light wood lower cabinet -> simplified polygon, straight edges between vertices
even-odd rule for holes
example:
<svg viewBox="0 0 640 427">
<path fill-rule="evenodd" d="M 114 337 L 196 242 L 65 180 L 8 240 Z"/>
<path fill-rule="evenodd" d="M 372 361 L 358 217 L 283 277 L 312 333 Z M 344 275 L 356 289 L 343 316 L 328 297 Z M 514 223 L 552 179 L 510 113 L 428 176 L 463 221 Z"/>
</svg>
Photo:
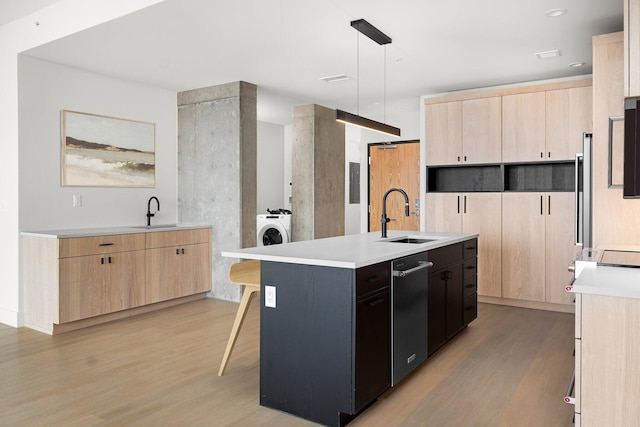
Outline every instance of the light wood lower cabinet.
<svg viewBox="0 0 640 427">
<path fill-rule="evenodd" d="M 170 305 L 172 300 L 182 299 L 210 291 L 211 285 L 210 228 L 96 236 L 70 238 L 57 238 L 25 236 L 23 240 L 23 276 L 26 326 L 48 333 L 61 332 L 91 325 L 149 310 L 148 304 L 162 302 L 158 307 Z"/>
<path fill-rule="evenodd" d="M 568 263 L 575 258 L 576 249 L 573 235 L 574 194 L 557 192 L 551 193 L 514 193 L 502 194 L 502 297 L 531 301 L 570 304 L 572 299 L 564 290 L 564 286 L 571 282 L 572 276 L 567 270 Z"/>
<path fill-rule="evenodd" d="M 576 383 L 575 388 L 576 405 L 575 409 L 583 427 L 594 426 L 626 426 L 637 425 L 640 418 L 640 375 L 640 348 L 637 343 L 640 332 L 640 299 L 584 294 L 576 294 L 577 299 L 581 299 L 580 311 L 576 308 L 576 320 L 580 319 L 580 335 L 576 334 Z"/>
<path fill-rule="evenodd" d="M 209 243 L 204 243 L 172 247 L 149 249 L 146 256 L 147 275 L 146 302 L 153 303 L 211 290 L 210 278 L 209 255 Z"/>
<path fill-rule="evenodd" d="M 426 195 L 427 216 L 427 230 L 479 234 L 478 245 L 478 294 L 484 296 L 501 297 L 501 232 L 501 193 L 443 193 L 433 192 Z"/>
<path fill-rule="evenodd" d="M 146 253 L 142 250 L 130 252 L 120 252 L 96 255 L 66 258 L 60 259 L 60 322 L 64 323 L 131 308 L 145 304 L 145 271 L 144 262 Z"/>
</svg>

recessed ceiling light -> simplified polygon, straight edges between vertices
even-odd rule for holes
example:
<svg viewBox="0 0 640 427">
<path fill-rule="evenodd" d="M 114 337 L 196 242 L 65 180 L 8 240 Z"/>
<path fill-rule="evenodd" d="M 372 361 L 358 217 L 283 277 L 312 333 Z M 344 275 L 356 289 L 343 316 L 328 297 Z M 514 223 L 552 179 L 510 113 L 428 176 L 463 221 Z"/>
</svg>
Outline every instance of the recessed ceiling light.
<svg viewBox="0 0 640 427">
<path fill-rule="evenodd" d="M 567 12 L 567 10 L 565 9 L 560 8 L 556 9 L 553 9 L 546 11 L 544 15 L 549 18 L 558 17 L 566 14 Z"/>
<path fill-rule="evenodd" d="M 351 78 L 345 74 L 338 74 L 340 75 L 335 75 L 331 76 L 323 77 L 319 79 L 328 83 L 331 83 L 341 81 L 348 80 Z"/>
<path fill-rule="evenodd" d="M 547 51 L 543 52 L 539 52 L 535 54 L 538 59 L 547 59 L 549 58 L 561 56 L 560 52 L 556 48 L 556 50 Z"/>
<path fill-rule="evenodd" d="M 573 63 L 568 64 L 569 67 L 576 68 L 584 66 L 586 64 L 583 62 L 571 62 Z"/>
</svg>

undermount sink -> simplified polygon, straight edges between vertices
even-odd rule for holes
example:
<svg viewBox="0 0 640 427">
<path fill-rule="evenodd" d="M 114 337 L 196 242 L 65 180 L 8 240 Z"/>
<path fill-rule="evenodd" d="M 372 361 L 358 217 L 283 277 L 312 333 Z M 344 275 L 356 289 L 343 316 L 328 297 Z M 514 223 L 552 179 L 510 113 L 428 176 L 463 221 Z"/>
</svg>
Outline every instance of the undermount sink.
<svg viewBox="0 0 640 427">
<path fill-rule="evenodd" d="M 178 227 L 178 224 L 157 224 L 159 225 L 141 226 L 135 226 L 131 228 L 142 229 L 149 229 L 168 228 L 173 228 Z"/>
<path fill-rule="evenodd" d="M 438 239 L 431 239 L 427 238 L 419 237 L 404 236 L 404 237 L 397 238 L 385 240 L 381 240 L 381 242 L 403 243 L 420 244 L 431 242 L 436 240 Z"/>
</svg>

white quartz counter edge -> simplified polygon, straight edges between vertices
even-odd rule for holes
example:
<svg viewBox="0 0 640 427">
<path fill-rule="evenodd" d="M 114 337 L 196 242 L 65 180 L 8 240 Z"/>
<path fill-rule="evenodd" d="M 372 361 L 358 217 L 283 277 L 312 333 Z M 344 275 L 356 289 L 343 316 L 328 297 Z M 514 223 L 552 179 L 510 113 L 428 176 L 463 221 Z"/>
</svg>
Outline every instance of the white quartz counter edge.
<svg viewBox="0 0 640 427">
<path fill-rule="evenodd" d="M 25 231 L 21 232 L 22 236 L 38 237 L 45 238 L 72 238 L 124 234 L 129 234 L 166 231 L 177 231 L 191 229 L 211 228 L 211 225 L 181 224 L 176 225 L 152 225 L 151 227 L 139 226 L 110 227 L 98 228 L 58 230 L 36 231 Z"/>
<path fill-rule="evenodd" d="M 633 298 L 640 298 L 640 269 L 636 268 L 603 266 L 594 266 L 592 267 L 585 267 L 574 281 L 571 291 L 575 293 L 589 294 L 618 297 Z"/>
<path fill-rule="evenodd" d="M 354 269 L 414 254 L 478 237 L 478 234 L 402 231 L 388 231 L 388 239 L 382 239 L 379 232 L 357 234 L 276 245 L 232 250 L 224 250 L 221 254 L 226 257 L 322 266 Z M 405 236 L 431 238 L 435 241 L 420 244 L 406 243 L 393 243 L 388 241 Z"/>
</svg>

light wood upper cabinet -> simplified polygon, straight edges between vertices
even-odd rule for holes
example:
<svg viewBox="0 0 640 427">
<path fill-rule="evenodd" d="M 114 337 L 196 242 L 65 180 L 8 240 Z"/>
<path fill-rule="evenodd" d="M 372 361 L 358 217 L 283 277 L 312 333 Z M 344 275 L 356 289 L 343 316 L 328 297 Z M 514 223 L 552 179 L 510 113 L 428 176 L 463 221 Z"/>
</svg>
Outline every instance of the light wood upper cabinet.
<svg viewBox="0 0 640 427">
<path fill-rule="evenodd" d="M 477 259 L 478 265 L 478 295 L 501 297 L 501 193 L 481 192 L 479 193 L 427 193 L 426 199 L 427 223 L 427 230 L 475 234 L 479 234 Z"/>
<path fill-rule="evenodd" d="M 609 244 L 625 244 L 636 245 L 640 244 L 640 228 L 637 223 L 640 216 L 640 199 L 623 199 L 622 188 L 608 186 L 609 159 L 609 121 L 611 117 L 624 115 L 624 53 L 623 32 L 593 37 L 593 104 L 594 108 L 593 125 L 593 243 L 594 247 Z M 622 122 L 614 122 L 612 163 L 622 165 L 623 151 L 617 148 L 623 147 L 623 132 L 614 132 L 618 125 L 622 128 Z"/>
<path fill-rule="evenodd" d="M 545 92 L 535 92 L 533 93 L 525 93 L 503 96 L 502 101 L 502 162 L 545 161 Z"/>
<path fill-rule="evenodd" d="M 593 114 L 592 101 L 592 86 L 546 91 L 546 114 L 546 145 L 545 152 L 546 160 L 574 160 L 576 154 L 582 151 L 583 132 L 592 132 L 592 118 Z"/>
<path fill-rule="evenodd" d="M 464 163 L 470 163 L 474 164 L 483 163 L 499 163 L 501 160 L 501 149 L 502 145 L 501 130 L 501 101 L 500 97 L 489 97 L 476 99 L 466 100 L 462 102 L 462 116 L 463 159 Z"/>
<path fill-rule="evenodd" d="M 499 163 L 501 159 L 501 122 L 500 97 L 491 97 L 426 105 L 426 148 L 428 165 Z"/>
<path fill-rule="evenodd" d="M 443 102 L 445 103 L 426 105 L 426 148 L 427 164 L 434 165 L 456 164 L 461 162 L 462 150 L 462 102 Z"/>
<path fill-rule="evenodd" d="M 630 97 L 640 96 L 640 0 L 624 0 L 624 90 L 625 96 Z"/>
</svg>

